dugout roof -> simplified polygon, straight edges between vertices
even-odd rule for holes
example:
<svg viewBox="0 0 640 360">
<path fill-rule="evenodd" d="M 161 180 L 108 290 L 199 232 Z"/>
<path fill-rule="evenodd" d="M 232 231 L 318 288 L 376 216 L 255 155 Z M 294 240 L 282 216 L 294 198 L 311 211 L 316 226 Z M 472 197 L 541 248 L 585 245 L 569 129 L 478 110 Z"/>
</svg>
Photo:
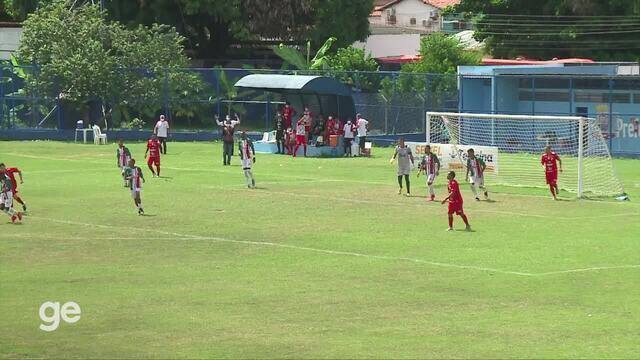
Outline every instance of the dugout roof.
<svg viewBox="0 0 640 360">
<path fill-rule="evenodd" d="M 344 119 L 355 117 L 355 106 L 350 87 L 345 85 L 334 78 L 321 76 L 288 75 L 272 74 L 254 74 L 245 76 L 236 82 L 234 87 L 241 88 L 274 92 L 283 94 L 295 107 L 300 108 L 306 106 L 310 107 L 312 111 L 322 113 L 326 115 L 335 114 Z"/>
</svg>

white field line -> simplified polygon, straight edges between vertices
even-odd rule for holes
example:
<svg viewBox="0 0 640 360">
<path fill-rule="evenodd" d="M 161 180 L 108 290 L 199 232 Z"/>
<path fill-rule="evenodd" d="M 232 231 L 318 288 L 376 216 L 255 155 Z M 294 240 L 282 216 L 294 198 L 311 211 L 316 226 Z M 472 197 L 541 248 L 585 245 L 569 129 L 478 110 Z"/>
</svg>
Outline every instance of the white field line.
<svg viewBox="0 0 640 360">
<path fill-rule="evenodd" d="M 640 265 L 603 266 L 577 269 L 572 269 L 540 273 L 535 273 L 516 271 L 503 270 L 477 266 L 452 264 L 413 258 L 366 254 L 362 253 L 307 247 L 269 242 L 265 242 L 242 240 L 237 240 L 213 236 L 203 236 L 183 234 L 152 229 L 94 224 L 79 222 L 32 216 L 34 218 L 58 223 L 81 226 L 111 229 L 121 229 L 129 231 L 143 231 L 175 236 L 174 240 L 208 240 L 213 241 L 248 245 L 272 247 L 336 255 L 356 257 L 379 260 L 402 261 L 429 265 L 437 267 L 451 268 L 471 270 L 529 277 L 535 277 L 579 272 L 596 271 L 618 269 L 640 268 Z"/>
</svg>

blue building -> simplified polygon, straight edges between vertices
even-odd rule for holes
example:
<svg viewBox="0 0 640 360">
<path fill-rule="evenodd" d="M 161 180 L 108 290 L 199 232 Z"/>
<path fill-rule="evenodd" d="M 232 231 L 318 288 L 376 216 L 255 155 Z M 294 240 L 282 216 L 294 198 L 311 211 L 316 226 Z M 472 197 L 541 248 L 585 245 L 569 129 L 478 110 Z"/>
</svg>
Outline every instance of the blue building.
<svg viewBox="0 0 640 360">
<path fill-rule="evenodd" d="M 598 119 L 604 136 L 608 140 L 612 155 L 640 155 L 640 77 L 638 64 L 591 63 L 591 64 L 554 63 L 541 65 L 485 66 L 462 66 L 458 68 L 459 78 L 459 112 L 509 114 L 586 116 Z"/>
</svg>

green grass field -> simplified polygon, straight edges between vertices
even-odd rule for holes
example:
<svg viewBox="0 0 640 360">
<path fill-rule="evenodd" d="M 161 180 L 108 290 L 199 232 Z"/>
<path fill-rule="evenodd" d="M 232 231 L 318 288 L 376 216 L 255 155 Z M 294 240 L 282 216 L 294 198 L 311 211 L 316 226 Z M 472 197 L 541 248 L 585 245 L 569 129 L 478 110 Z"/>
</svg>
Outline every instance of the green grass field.
<svg viewBox="0 0 640 360">
<path fill-rule="evenodd" d="M 475 232 L 446 232 L 446 205 L 425 202 L 425 183 L 412 177 L 414 198 L 398 197 L 394 167 L 388 163 L 391 150 L 375 148 L 375 157 L 348 159 L 308 159 L 258 154 L 255 172 L 259 189 L 247 190 L 237 156 L 230 167 L 222 167 L 220 143 L 169 143 L 169 154 L 163 158 L 163 178 L 147 178 L 142 199 L 147 216 L 137 216 L 128 191 L 123 188 L 115 162 L 115 145 L 99 146 L 52 142 L 0 142 L 0 161 L 22 168 L 26 179 L 21 192 L 30 207 L 22 225 L 14 225 L 0 213 L 0 357 L 109 358 L 462 358 L 638 358 L 640 351 L 640 204 L 640 160 L 615 160 L 615 166 L 633 202 L 578 201 L 563 191 L 565 201 L 553 202 L 543 189 L 494 188 L 493 202 L 474 202 L 464 183 L 465 208 Z M 81 320 L 74 324 L 62 323 L 55 332 L 41 332 L 38 309 L 44 301 L 77 302 L 82 308 Z M 142 161 L 143 144 L 132 144 L 133 155 Z M 445 192 L 443 175 L 438 180 L 438 198 Z"/>
</svg>

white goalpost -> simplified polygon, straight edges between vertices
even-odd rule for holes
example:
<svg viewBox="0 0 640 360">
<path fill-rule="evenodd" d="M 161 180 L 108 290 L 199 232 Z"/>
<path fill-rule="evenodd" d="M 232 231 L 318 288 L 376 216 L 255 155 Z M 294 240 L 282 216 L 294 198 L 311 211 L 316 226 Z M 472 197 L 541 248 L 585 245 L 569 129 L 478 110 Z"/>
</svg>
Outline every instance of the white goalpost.
<svg viewBox="0 0 640 360">
<path fill-rule="evenodd" d="M 426 143 L 430 144 L 443 163 L 445 169 L 465 171 L 466 162 L 466 149 L 471 148 L 487 163 L 486 180 L 494 184 L 531 187 L 546 187 L 545 174 L 539 159 L 548 144 L 561 158 L 564 171 L 559 174 L 558 184 L 560 188 L 576 193 L 578 197 L 591 196 L 613 196 L 623 194 L 622 184 L 615 175 L 613 164 L 607 143 L 596 120 L 592 118 L 564 116 L 542 116 L 433 112 L 426 112 Z"/>
</svg>

